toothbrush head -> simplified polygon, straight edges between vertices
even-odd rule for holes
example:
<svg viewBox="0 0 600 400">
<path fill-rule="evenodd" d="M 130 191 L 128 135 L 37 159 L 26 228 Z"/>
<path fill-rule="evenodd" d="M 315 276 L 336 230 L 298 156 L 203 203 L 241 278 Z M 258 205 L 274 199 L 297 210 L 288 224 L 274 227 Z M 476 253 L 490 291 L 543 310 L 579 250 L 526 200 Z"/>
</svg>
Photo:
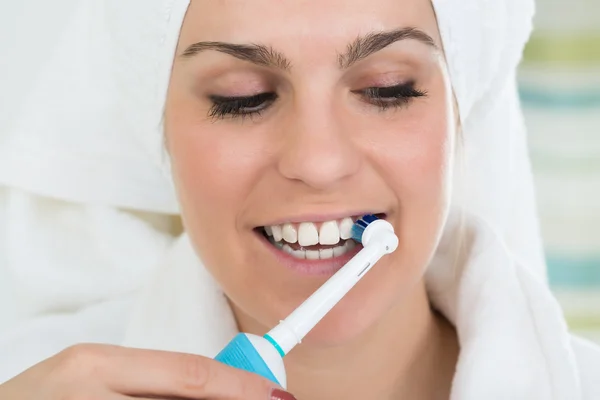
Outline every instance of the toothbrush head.
<svg viewBox="0 0 600 400">
<path fill-rule="evenodd" d="M 373 245 L 380 245 L 383 247 L 386 254 L 390 254 L 396 250 L 398 246 L 398 237 L 395 235 L 393 226 L 385 220 L 381 219 L 374 215 L 365 215 L 355 222 L 352 229 L 352 239 L 366 247 Z"/>
<path fill-rule="evenodd" d="M 365 215 L 357 220 L 353 225 L 351 235 L 352 235 L 352 239 L 359 243 L 363 243 L 363 235 L 366 229 L 369 225 L 375 221 L 379 220 L 378 216 L 372 215 Z"/>
</svg>

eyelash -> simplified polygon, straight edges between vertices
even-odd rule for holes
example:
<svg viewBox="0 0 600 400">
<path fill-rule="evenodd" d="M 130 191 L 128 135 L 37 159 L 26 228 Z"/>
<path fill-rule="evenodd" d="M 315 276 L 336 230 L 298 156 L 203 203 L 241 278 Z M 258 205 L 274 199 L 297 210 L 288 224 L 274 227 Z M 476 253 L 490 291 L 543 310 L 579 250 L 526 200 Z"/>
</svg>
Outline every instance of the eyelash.
<svg viewBox="0 0 600 400">
<path fill-rule="evenodd" d="M 209 116 L 216 119 L 223 119 L 227 117 L 234 118 L 239 117 L 258 116 L 270 106 L 278 97 L 276 93 L 267 92 L 251 96 L 229 97 L 213 95 L 209 97 L 213 104 L 209 112 Z M 384 87 L 372 87 L 351 92 L 366 97 L 366 101 L 376 106 L 382 111 L 392 108 L 397 108 L 408 105 L 415 98 L 423 97 L 428 94 L 415 88 L 415 83 L 411 81 L 407 83 L 394 86 Z"/>
<path fill-rule="evenodd" d="M 267 92 L 245 97 L 227 97 L 214 95 L 209 97 L 213 104 L 209 112 L 210 117 L 218 119 L 223 119 L 226 117 L 244 117 L 256 115 L 260 115 L 266 108 L 276 100 L 278 96 L 274 93 Z"/>
<path fill-rule="evenodd" d="M 352 92 L 366 97 L 370 103 L 379 107 L 382 112 L 390 108 L 397 108 L 408 105 L 413 99 L 426 96 L 428 94 L 424 91 L 418 90 L 415 86 L 415 82 L 412 81 L 407 83 L 394 86 L 384 87 L 374 87 Z"/>
</svg>

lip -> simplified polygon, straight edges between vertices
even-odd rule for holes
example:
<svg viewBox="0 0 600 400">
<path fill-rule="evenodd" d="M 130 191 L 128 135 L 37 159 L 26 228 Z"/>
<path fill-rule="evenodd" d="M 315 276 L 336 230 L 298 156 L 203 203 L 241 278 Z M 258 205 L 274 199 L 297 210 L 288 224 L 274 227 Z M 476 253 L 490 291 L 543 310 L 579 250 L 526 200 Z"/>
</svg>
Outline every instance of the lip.
<svg viewBox="0 0 600 400">
<path fill-rule="evenodd" d="M 364 249 L 362 245 L 357 243 L 356 247 L 352 250 L 338 257 L 324 260 L 316 260 L 298 259 L 273 246 L 266 237 L 260 231 L 255 231 L 256 236 L 272 255 L 273 254 L 279 264 L 294 272 L 304 276 L 324 276 L 328 277 L 333 275 L 338 271 L 352 258 L 361 250 Z"/>
</svg>

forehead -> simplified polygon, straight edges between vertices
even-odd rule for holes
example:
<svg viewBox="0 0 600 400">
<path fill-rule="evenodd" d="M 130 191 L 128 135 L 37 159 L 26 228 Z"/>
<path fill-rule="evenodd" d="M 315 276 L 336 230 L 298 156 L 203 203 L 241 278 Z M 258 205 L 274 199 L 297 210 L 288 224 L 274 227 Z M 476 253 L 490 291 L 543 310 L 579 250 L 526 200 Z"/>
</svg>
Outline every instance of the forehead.
<svg viewBox="0 0 600 400">
<path fill-rule="evenodd" d="M 418 28 L 428 34 L 441 46 L 435 15 L 430 0 L 295 0 L 291 1 L 273 0 L 192 0 L 181 31 L 180 50 L 197 41 L 226 41 L 234 43 L 258 43 L 270 45 L 284 52 L 290 48 L 300 53 L 307 51 L 329 50 L 333 47 L 338 51 L 343 50 L 355 37 L 371 33 L 407 27 Z"/>
</svg>

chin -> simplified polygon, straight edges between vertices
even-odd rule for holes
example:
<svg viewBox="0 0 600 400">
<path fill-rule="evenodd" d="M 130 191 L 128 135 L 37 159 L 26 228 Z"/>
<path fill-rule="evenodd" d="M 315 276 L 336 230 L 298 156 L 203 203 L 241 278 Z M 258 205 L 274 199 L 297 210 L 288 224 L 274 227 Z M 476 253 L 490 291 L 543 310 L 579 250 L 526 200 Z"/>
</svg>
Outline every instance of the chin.
<svg viewBox="0 0 600 400">
<path fill-rule="evenodd" d="M 393 259 L 385 260 L 383 260 L 360 281 L 313 329 L 303 340 L 304 346 L 327 348 L 341 346 L 358 340 L 369 332 L 377 328 L 388 316 L 388 312 L 397 305 L 402 303 L 403 299 L 415 288 L 408 280 L 398 281 L 404 277 L 390 270 Z M 284 319 L 288 315 L 281 315 L 279 319 Z"/>
<path fill-rule="evenodd" d="M 357 307 L 353 304 L 346 307 L 341 302 L 338 308 L 331 311 L 306 337 L 303 341 L 303 344 L 313 347 L 333 347 L 342 346 L 357 340 L 373 327 L 374 327 L 383 316 L 383 307 L 380 307 L 382 311 L 377 312 L 367 305 Z"/>
</svg>

